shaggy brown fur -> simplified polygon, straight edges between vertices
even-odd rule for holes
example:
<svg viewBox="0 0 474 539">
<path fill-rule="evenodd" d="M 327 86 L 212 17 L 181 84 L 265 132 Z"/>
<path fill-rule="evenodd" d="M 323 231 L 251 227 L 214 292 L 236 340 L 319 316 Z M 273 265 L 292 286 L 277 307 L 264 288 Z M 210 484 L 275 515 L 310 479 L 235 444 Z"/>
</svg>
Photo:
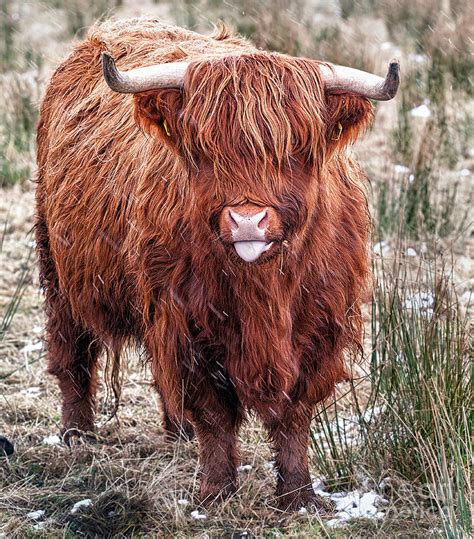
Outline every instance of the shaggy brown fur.
<svg viewBox="0 0 474 539">
<path fill-rule="evenodd" d="M 295 508 L 314 500 L 307 463 L 308 430 L 315 405 L 331 393 L 336 383 L 346 378 L 343 354 L 360 346 L 362 326 L 360 308 L 367 281 L 367 239 L 369 224 L 361 171 L 349 158 L 345 149 L 370 122 L 373 109 L 367 100 L 354 96 L 325 96 L 317 62 L 260 51 L 224 30 L 211 38 L 149 20 L 131 20 L 98 25 L 55 72 L 43 101 L 38 132 L 38 176 L 36 233 L 41 279 L 46 296 L 49 372 L 57 376 L 62 391 L 64 429 L 92 430 L 97 374 L 97 358 L 104 347 L 117 356 L 129 340 L 138 343 L 149 357 L 156 387 L 164 403 L 166 429 L 177 435 L 182 425 L 189 435 L 193 424 L 200 446 L 202 501 L 232 492 L 236 488 L 237 434 L 246 410 L 254 410 L 263 421 L 275 446 L 278 475 L 277 493 L 281 508 Z M 277 249 L 257 263 L 245 264 L 221 238 L 218 221 L 223 208 L 248 203 L 275 208 L 281 222 Z M 101 76 L 100 52 L 109 51 L 122 70 L 181 59 L 193 61 L 187 73 L 183 90 L 151 91 L 132 97 L 111 92 Z"/>
</svg>

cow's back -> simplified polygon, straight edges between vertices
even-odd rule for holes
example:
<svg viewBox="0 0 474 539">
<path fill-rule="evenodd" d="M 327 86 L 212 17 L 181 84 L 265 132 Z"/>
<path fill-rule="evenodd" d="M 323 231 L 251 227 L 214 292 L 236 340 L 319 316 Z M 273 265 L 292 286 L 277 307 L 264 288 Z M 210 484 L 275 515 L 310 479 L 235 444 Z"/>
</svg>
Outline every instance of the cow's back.
<svg viewBox="0 0 474 539">
<path fill-rule="evenodd" d="M 137 214 L 154 198 L 153 204 L 169 205 L 167 198 L 177 196 L 171 184 L 180 182 L 183 171 L 178 157 L 165 147 L 142 132 L 134 121 L 132 96 L 111 92 L 103 79 L 101 69 L 101 52 L 107 51 L 116 58 L 120 68 L 125 70 L 166 61 L 185 59 L 195 60 L 232 51 L 250 49 L 248 44 L 234 38 L 213 38 L 161 24 L 155 20 L 136 19 L 127 21 L 109 22 L 93 28 L 84 42 L 79 44 L 53 75 L 42 104 L 38 133 L 37 225 L 47 234 L 48 250 L 58 278 L 61 291 L 66 297 L 76 315 L 103 334 L 115 327 L 118 334 L 135 329 L 139 306 L 132 261 L 140 254 L 136 252 Z"/>
</svg>

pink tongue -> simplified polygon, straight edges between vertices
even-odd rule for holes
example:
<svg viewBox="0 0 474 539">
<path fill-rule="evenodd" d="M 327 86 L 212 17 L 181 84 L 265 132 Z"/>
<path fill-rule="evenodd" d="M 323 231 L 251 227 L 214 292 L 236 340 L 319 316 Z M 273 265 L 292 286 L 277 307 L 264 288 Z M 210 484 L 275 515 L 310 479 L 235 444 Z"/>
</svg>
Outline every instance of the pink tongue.
<svg viewBox="0 0 474 539">
<path fill-rule="evenodd" d="M 267 250 L 269 244 L 263 241 L 241 241 L 233 243 L 238 255 L 246 262 L 252 262 L 258 259 L 263 252 Z"/>
</svg>

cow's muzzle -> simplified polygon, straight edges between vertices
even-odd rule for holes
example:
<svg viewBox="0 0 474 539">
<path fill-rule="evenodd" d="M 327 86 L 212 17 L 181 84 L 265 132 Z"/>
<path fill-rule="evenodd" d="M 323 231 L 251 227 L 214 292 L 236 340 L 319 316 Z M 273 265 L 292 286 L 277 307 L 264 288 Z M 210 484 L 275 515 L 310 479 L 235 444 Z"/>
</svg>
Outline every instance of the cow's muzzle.
<svg viewBox="0 0 474 539">
<path fill-rule="evenodd" d="M 228 206 L 222 211 L 219 222 L 221 237 L 225 243 L 232 243 L 238 256 L 246 262 L 253 262 L 260 258 L 262 254 L 270 250 L 277 238 L 277 231 L 281 230 L 280 221 L 276 212 L 273 208 L 259 206 L 252 204 L 246 204 L 238 206 Z"/>
</svg>

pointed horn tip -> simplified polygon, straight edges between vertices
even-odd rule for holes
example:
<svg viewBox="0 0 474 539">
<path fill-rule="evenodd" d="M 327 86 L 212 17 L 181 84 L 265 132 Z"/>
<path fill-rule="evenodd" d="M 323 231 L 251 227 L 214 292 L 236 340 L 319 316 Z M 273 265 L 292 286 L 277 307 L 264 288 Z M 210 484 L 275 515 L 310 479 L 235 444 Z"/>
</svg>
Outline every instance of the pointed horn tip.
<svg viewBox="0 0 474 539">
<path fill-rule="evenodd" d="M 115 61 L 113 57 L 109 54 L 106 52 L 102 52 L 101 55 L 102 68 L 104 72 L 104 74 L 110 72 L 112 68 L 116 68 Z"/>
<path fill-rule="evenodd" d="M 395 97 L 399 87 L 400 81 L 400 61 L 396 58 L 390 61 L 383 89 L 384 96 L 384 100 L 389 100 Z"/>
<path fill-rule="evenodd" d="M 101 56 L 102 68 L 103 75 L 106 82 L 109 87 L 114 91 L 119 92 L 124 92 L 121 84 L 121 76 L 117 68 L 115 60 L 110 54 L 106 52 L 102 52 Z"/>
<path fill-rule="evenodd" d="M 398 77 L 400 72 L 400 63 L 399 59 L 395 58 L 390 61 L 388 70 L 387 77 Z"/>
</svg>

